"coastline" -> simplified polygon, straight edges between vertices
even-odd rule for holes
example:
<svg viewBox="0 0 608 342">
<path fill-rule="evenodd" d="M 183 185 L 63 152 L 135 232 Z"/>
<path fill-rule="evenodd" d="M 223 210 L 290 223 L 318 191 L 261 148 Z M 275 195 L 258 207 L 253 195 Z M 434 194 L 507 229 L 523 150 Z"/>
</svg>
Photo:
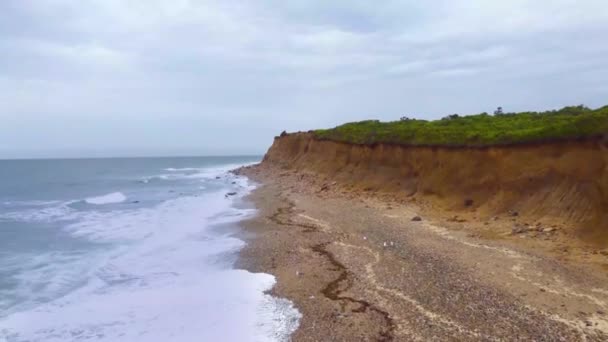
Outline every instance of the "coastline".
<svg viewBox="0 0 608 342">
<path fill-rule="evenodd" d="M 418 205 L 344 191 L 332 183 L 324 189 L 324 181 L 311 174 L 279 169 L 264 163 L 235 171 L 261 184 L 248 198 L 259 209 L 256 217 L 241 223 L 249 236 L 247 245 L 240 253 L 239 266 L 250 271 L 273 274 L 278 280 L 271 294 L 291 300 L 302 315 L 299 327 L 291 337 L 295 341 L 354 340 L 367 341 L 520 339 L 586 341 L 605 340 L 608 336 L 608 288 L 604 274 L 591 275 L 594 265 L 576 265 L 559 261 L 549 253 L 525 243 L 517 244 L 456 228 L 462 221 L 448 227 Z M 422 221 L 411 221 L 417 215 L 422 215 Z"/>
</svg>

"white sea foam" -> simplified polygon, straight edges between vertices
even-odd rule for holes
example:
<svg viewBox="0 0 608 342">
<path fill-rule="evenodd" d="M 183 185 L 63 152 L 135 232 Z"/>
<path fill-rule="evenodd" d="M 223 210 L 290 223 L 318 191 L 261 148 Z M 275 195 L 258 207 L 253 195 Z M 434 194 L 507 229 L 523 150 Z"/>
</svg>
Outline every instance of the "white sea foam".
<svg viewBox="0 0 608 342">
<path fill-rule="evenodd" d="M 85 340 L 126 342 L 137 341 L 161 342 L 168 341 L 272 341 L 285 340 L 297 326 L 298 314 L 289 302 L 275 299 L 263 293 L 274 285 L 274 277 L 264 274 L 252 274 L 245 271 L 232 270 L 228 271 L 211 271 L 194 277 L 165 274 L 144 281 L 114 285 L 114 289 L 91 292 L 81 290 L 55 303 L 44 305 L 32 311 L 15 314 L 3 322 L 7 340 L 41 342 L 85 341 Z M 11 335 L 10 330 L 19 331 L 18 335 Z"/>
<path fill-rule="evenodd" d="M 123 193 L 119 192 L 114 192 L 108 194 L 96 197 L 92 197 L 85 199 L 85 203 L 86 202 L 90 204 L 100 205 L 118 203 L 124 202 L 127 198 Z"/>
<path fill-rule="evenodd" d="M 192 168 L 188 167 L 186 168 L 166 168 L 165 171 L 173 172 L 188 171 L 198 171 L 202 169 L 200 168 Z"/>
<path fill-rule="evenodd" d="M 3 202 L 4 205 L 9 206 L 47 206 L 61 203 L 61 201 L 53 200 L 29 200 L 27 201 L 7 201 Z"/>
<path fill-rule="evenodd" d="M 83 212 L 64 228 L 68 233 L 96 244 L 114 246 L 109 250 L 66 259 L 47 266 L 42 259 L 31 261 L 44 265 L 26 275 L 32 279 L 20 279 L 25 282 L 40 283 L 39 278 L 48 277 L 47 286 L 42 289 L 44 296 L 56 298 L 30 308 L 13 311 L 5 316 L 0 315 L 0 341 L 60 342 L 93 340 L 98 341 L 181 341 L 285 341 L 297 327 L 300 315 L 289 301 L 272 297 L 266 293 L 275 283 L 274 276 L 233 269 L 232 262 L 245 243 L 222 228 L 254 214 L 256 210 L 235 208 L 234 203 L 247 194 L 253 187 L 246 179 L 213 171 L 204 171 L 210 177 L 222 177 L 217 183 L 226 185 L 223 190 L 169 200 L 152 208 L 136 208 L 125 210 Z M 229 191 L 237 191 L 236 196 L 224 196 Z M 81 286 L 76 290 L 70 289 L 76 285 Z"/>
<path fill-rule="evenodd" d="M 246 166 L 255 164 L 255 161 L 250 163 L 242 164 L 228 164 L 216 167 L 200 168 L 168 168 L 164 170 L 172 173 L 162 174 L 145 179 L 148 181 L 155 178 L 163 180 L 177 180 L 192 179 L 211 180 L 219 177 L 224 179 L 232 177 L 236 179 L 237 178 L 227 172 L 242 166 Z M 187 172 L 189 171 L 198 171 L 196 172 Z"/>
<path fill-rule="evenodd" d="M 57 202 L 58 204 L 40 208 L 35 208 L 5 212 L 0 214 L 0 220 L 8 220 L 20 222 L 54 222 L 54 221 L 71 219 L 75 213 L 75 210 L 68 206 L 75 202 L 71 201 L 67 201 L 65 202 Z"/>
<path fill-rule="evenodd" d="M 9 291 L 0 289 L 0 308 L 10 308 L 13 312 L 27 309 L 61 296 L 80 286 L 86 282 L 92 269 L 96 266 L 96 259 L 91 255 L 65 254 L 49 253 L 28 256 L 26 263 L 21 260 L 15 260 L 11 268 L 11 260 L 3 260 L 3 271 L 12 273 L 11 279 L 20 285 Z M 0 322 L 2 317 L 9 312 L 0 312 Z M 1 327 L 0 323 L 0 336 L 3 336 Z"/>
</svg>

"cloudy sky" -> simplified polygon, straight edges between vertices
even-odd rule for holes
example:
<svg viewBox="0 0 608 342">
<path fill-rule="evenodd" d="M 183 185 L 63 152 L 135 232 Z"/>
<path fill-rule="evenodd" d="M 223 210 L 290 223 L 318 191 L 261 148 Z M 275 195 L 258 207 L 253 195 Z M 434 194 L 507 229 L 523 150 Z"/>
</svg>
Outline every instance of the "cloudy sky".
<svg viewBox="0 0 608 342">
<path fill-rule="evenodd" d="M 510 111 L 548 109 L 583 103 L 593 108 L 608 104 L 608 1 L 604 0 L 438 0 L 434 1 L 280 0 L 254 1 L 212 0 L 0 0 L 0 157 L 216 154 L 243 154 L 262 153 L 281 130 L 293 131 L 332 126 L 348 121 L 367 119 L 393 120 L 403 115 L 432 119 L 453 113 L 469 114 L 492 110 L 499 105 Z"/>
</svg>

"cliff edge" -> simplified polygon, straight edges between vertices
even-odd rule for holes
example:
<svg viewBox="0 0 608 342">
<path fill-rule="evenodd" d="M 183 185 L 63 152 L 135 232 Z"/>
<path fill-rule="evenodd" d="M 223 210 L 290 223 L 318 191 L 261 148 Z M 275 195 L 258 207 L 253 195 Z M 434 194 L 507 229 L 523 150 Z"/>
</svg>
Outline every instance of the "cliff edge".
<svg viewBox="0 0 608 342">
<path fill-rule="evenodd" d="M 488 218 L 500 215 L 520 216 L 531 222 L 558 223 L 583 240 L 602 246 L 608 246 L 608 145 L 604 138 L 577 139 L 569 141 L 547 142 L 518 145 L 487 147 L 444 147 L 408 146 L 381 143 L 369 144 L 355 144 L 321 139 L 312 132 L 306 133 L 283 134 L 276 138 L 264 158 L 263 164 L 289 169 L 313 172 L 352 189 L 382 193 L 389 193 L 399 198 L 426 201 L 438 210 L 449 212 L 466 212 Z"/>
</svg>

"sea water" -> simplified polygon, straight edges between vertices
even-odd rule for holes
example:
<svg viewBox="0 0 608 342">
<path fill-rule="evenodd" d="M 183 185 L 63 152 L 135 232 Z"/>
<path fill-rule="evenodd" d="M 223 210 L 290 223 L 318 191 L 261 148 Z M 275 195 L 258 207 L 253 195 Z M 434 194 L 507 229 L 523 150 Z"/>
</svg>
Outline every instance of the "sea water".
<svg viewBox="0 0 608 342">
<path fill-rule="evenodd" d="M 230 169 L 257 161 L 257 157 L 208 157 L 204 158 L 146 158 L 0 161 L 0 341 L 129 341 L 285 341 L 297 327 L 300 315 L 289 301 L 273 297 L 266 293 L 276 283 L 273 276 L 236 269 L 234 265 L 239 251 L 246 243 L 239 238 L 238 222 L 256 214 L 254 209 L 242 200 L 255 186 L 245 178 L 229 174 Z"/>
</svg>

